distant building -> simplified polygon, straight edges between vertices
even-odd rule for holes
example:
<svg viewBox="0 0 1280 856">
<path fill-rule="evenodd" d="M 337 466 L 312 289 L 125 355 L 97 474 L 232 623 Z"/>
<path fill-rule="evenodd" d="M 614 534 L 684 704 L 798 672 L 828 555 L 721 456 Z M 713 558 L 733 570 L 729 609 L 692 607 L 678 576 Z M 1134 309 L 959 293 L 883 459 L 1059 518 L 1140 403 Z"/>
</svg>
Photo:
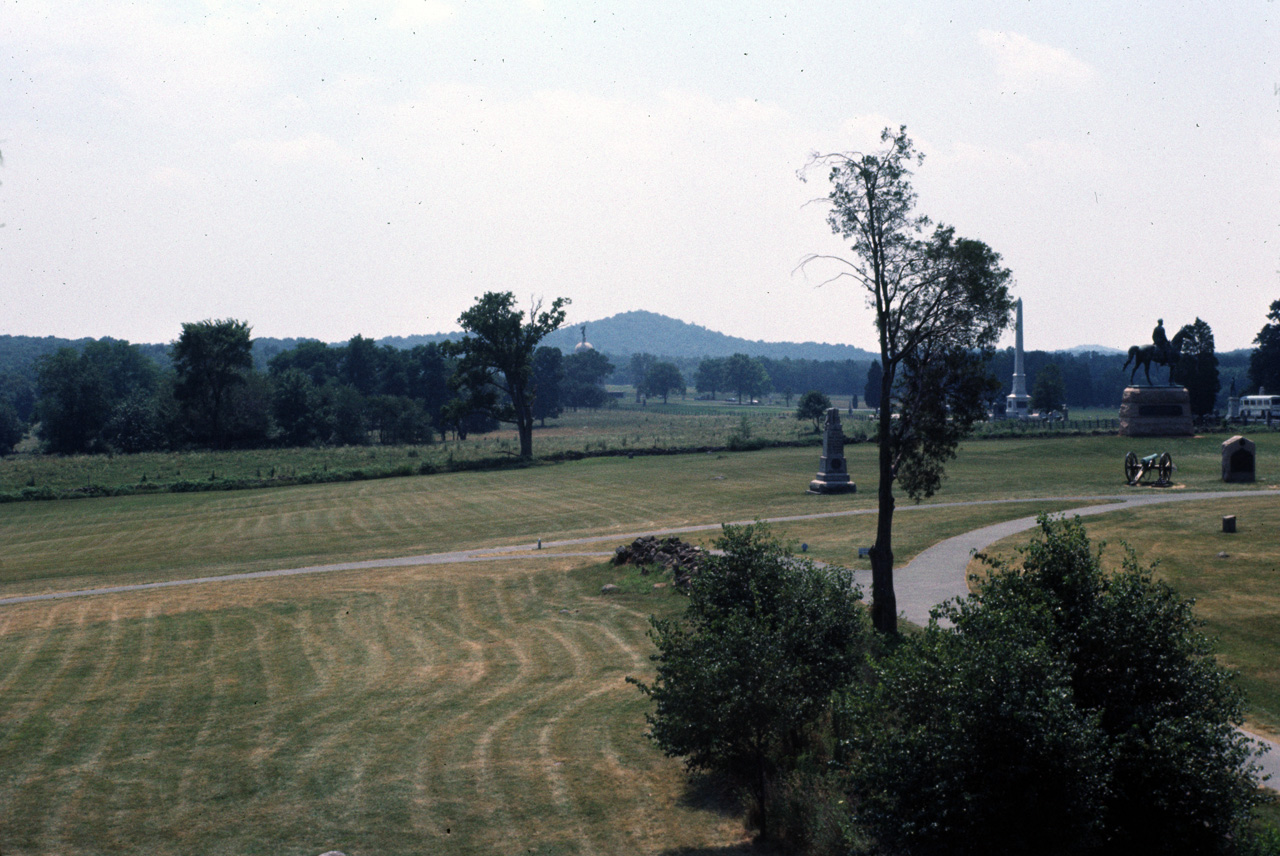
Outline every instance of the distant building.
<svg viewBox="0 0 1280 856">
<path fill-rule="evenodd" d="M 586 340 L 586 326 L 585 324 L 581 326 L 582 341 L 576 345 L 574 349 L 575 353 L 595 350 L 593 346 Z"/>
</svg>

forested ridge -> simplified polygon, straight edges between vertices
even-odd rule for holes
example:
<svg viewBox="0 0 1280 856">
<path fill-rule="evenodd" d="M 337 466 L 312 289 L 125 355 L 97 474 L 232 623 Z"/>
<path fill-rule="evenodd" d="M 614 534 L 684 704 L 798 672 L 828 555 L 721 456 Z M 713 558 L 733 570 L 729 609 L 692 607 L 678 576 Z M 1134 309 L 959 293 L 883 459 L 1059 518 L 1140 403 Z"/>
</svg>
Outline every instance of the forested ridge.
<svg viewBox="0 0 1280 856">
<path fill-rule="evenodd" d="M 338 345 L 305 338 L 248 337 L 247 361 L 241 364 L 216 428 L 209 425 L 211 403 L 175 397 L 174 343 L 133 344 L 117 339 L 0 336 L 0 424 L 0 444 L 6 453 L 33 424 L 43 428 L 41 447 L 48 452 L 125 451 L 210 445 L 239 446 L 420 442 L 494 429 L 497 423 L 467 412 L 448 383 L 455 367 L 443 346 L 458 334 L 373 340 L 358 335 Z M 770 343 L 778 357 L 735 352 L 728 356 L 665 349 L 697 345 L 649 336 L 618 350 L 561 348 L 548 344 L 575 334 L 581 342 L 580 328 L 565 328 L 545 337 L 535 369 L 539 373 L 538 419 L 554 418 L 562 408 L 597 408 L 611 403 L 603 384 L 633 385 L 638 393 L 754 398 L 772 393 L 789 405 L 809 390 L 822 390 L 842 406 L 855 399 L 863 407 L 871 359 L 820 359 L 791 355 L 811 352 L 809 345 Z M 1065 404 L 1070 407 L 1116 407 L 1128 378 L 1124 353 L 1050 352 L 1032 350 L 1024 354 L 1029 389 L 1048 365 L 1060 373 Z M 1217 354 L 1220 381 L 1219 410 L 1231 390 L 1250 391 L 1249 365 L 1253 350 Z M 652 313 L 625 313 L 608 320 L 671 328 L 696 328 Z M 1013 349 L 994 352 L 989 364 L 993 376 L 1006 385 L 1013 372 Z M 645 387 L 645 372 L 661 365 L 666 388 Z M 606 324 L 587 324 L 589 338 Z"/>
</svg>

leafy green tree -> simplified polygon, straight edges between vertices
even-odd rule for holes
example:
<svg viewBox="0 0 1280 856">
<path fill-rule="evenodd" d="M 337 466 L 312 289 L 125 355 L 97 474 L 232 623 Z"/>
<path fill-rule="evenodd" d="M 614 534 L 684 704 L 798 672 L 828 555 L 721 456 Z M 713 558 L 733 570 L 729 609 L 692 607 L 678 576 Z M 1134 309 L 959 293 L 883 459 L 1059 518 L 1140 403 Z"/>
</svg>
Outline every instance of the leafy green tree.
<svg viewBox="0 0 1280 856">
<path fill-rule="evenodd" d="M 522 457 L 532 457 L 533 407 L 534 392 L 531 387 L 533 354 L 540 340 L 563 325 L 568 298 L 556 298 L 548 310 L 542 311 L 540 301 L 532 305 L 527 322 L 523 312 L 515 308 L 515 298 L 511 292 L 487 292 L 458 318 L 464 334 L 461 340 L 446 344 L 447 351 L 458 358 L 454 381 L 455 387 L 465 387 L 472 392 L 472 401 L 487 415 L 501 422 L 516 423 Z M 488 386 L 501 390 L 503 396 L 495 397 L 479 394 Z"/>
<path fill-rule="evenodd" d="M 748 403 L 754 398 L 771 390 L 771 381 L 761 362 L 743 353 L 735 353 L 725 360 L 723 379 L 726 388 L 736 390 L 739 403 Z"/>
<path fill-rule="evenodd" d="M 840 568 L 822 568 L 790 554 L 761 523 L 748 526 L 726 526 L 716 545 L 724 554 L 710 557 L 690 584 L 689 601 L 681 620 L 652 619 L 651 635 L 657 647 L 657 675 L 651 685 L 632 680 L 656 705 L 647 718 L 651 738 L 668 756 L 683 757 L 688 768 L 726 774 L 751 794 L 762 836 L 768 838 L 768 795 L 771 785 L 789 772 L 806 746 L 810 729 L 828 713 L 832 691 L 846 684 L 859 669 L 871 634 L 850 572 Z"/>
<path fill-rule="evenodd" d="M 612 363 L 601 353 L 592 349 L 585 349 L 565 357 L 563 361 L 565 377 L 561 388 L 563 401 L 566 405 L 576 409 L 580 407 L 595 409 L 602 407 L 608 401 L 608 394 L 603 382 L 614 370 Z"/>
<path fill-rule="evenodd" d="M 366 410 L 369 415 L 372 430 L 377 434 L 379 443 L 383 445 L 410 443 L 431 442 L 432 438 L 430 420 L 419 402 L 407 396 L 378 395 L 366 400 Z"/>
<path fill-rule="evenodd" d="M 252 371 L 245 374 L 244 382 L 233 387 L 227 393 L 224 411 L 225 427 L 224 444 L 240 448 L 257 448 L 269 444 L 273 427 L 271 418 L 272 406 L 272 383 L 264 374 Z"/>
<path fill-rule="evenodd" d="M 436 342 L 414 347 L 409 353 L 410 359 L 408 394 L 419 402 L 437 431 L 444 435 L 445 425 L 441 409 L 454 397 L 449 381 L 454 372 L 455 366 L 444 350 Z"/>
<path fill-rule="evenodd" d="M 154 436 L 155 420 L 144 431 L 138 417 L 144 410 L 154 414 L 158 408 L 155 398 L 159 387 L 160 369 L 139 348 L 124 341 L 103 339 L 89 342 L 78 352 L 73 348 L 63 348 L 37 361 L 39 435 L 46 450 L 62 454 L 106 451 L 109 447 L 121 451 L 137 451 L 161 447 L 163 440 Z M 127 436 L 127 426 L 138 426 L 142 432 L 138 437 Z"/>
<path fill-rule="evenodd" d="M 832 406 L 830 398 L 822 392 L 815 390 L 810 390 L 803 395 L 799 401 L 795 415 L 796 420 L 803 420 L 808 419 L 812 421 L 815 431 L 819 431 L 826 412 Z"/>
<path fill-rule="evenodd" d="M 322 421 L 319 411 L 320 397 L 315 384 L 309 375 L 299 368 L 288 368 L 274 376 L 272 399 L 272 412 L 276 426 L 280 432 L 280 440 L 285 446 L 300 447 L 309 445 L 318 439 Z M 275 362 L 271 369 L 275 370 Z"/>
<path fill-rule="evenodd" d="M 143 390 L 139 390 L 127 396 L 113 407 L 111 415 L 103 431 L 103 437 L 113 450 L 127 454 L 158 450 L 166 447 L 168 438 L 165 415 L 156 396 Z"/>
<path fill-rule="evenodd" d="M 1251 744 L 1235 727 L 1242 719 L 1241 697 L 1227 672 L 1216 663 L 1190 604 L 1128 557 L 1119 570 L 1104 570 L 1079 521 L 1043 519 L 1040 538 L 1024 550 L 1020 567 L 997 563 L 974 595 L 940 607 L 925 633 L 906 640 L 876 665 L 876 679 L 853 692 L 838 721 L 845 733 L 844 756 L 861 818 L 888 851 L 942 853 L 1233 853 L 1247 837 L 1252 807 L 1258 802 Z"/>
<path fill-rule="evenodd" d="M 729 387 L 725 373 L 727 359 L 723 358 L 710 358 L 700 361 L 695 373 L 695 389 L 701 393 L 709 393 L 714 400 L 716 393 Z"/>
<path fill-rule="evenodd" d="M 813 255 L 802 266 L 829 261 L 840 269 L 829 281 L 850 278 L 864 289 L 875 311 L 882 373 L 880 388 L 877 533 L 871 550 L 873 623 L 882 633 L 896 633 L 897 612 L 893 586 L 892 526 L 894 507 L 893 483 L 898 480 L 913 499 L 930 496 L 938 487 L 945 462 L 953 457 L 957 443 L 985 413 L 982 400 L 993 386 L 983 357 L 991 352 L 999 334 L 1009 323 L 1013 302 L 1007 290 L 1011 272 L 1000 266 L 1000 257 L 983 242 L 956 237 L 951 227 L 938 226 L 927 235 L 930 219 L 914 214 L 916 195 L 911 184 L 911 165 L 922 161 L 903 126 L 896 133 L 886 128 L 881 137 L 888 147 L 872 154 L 846 153 L 814 156 L 809 167 L 827 167 L 830 186 L 828 223 L 834 233 L 852 241 L 852 258 Z M 899 403 L 898 418 L 890 411 L 896 389 Z"/>
<path fill-rule="evenodd" d="M 641 385 L 644 395 L 648 397 L 661 396 L 664 404 L 668 402 L 668 394 L 673 391 L 683 391 L 685 387 L 684 380 L 677 366 L 672 362 L 661 361 L 651 364 L 643 377 Z"/>
<path fill-rule="evenodd" d="M 556 418 L 562 414 L 562 386 L 565 376 L 562 353 L 559 348 L 543 346 L 535 350 L 533 362 L 533 381 L 535 394 L 533 408 L 533 414 L 544 427 L 546 418 Z"/>
<path fill-rule="evenodd" d="M 635 388 L 635 397 L 636 403 L 640 403 L 641 397 L 644 393 L 642 387 L 650 367 L 657 362 L 657 357 L 647 352 L 633 354 L 629 361 L 628 366 L 631 382 Z"/>
<path fill-rule="evenodd" d="M 19 417 L 17 410 L 8 398 L 0 396 L 0 458 L 12 452 L 14 448 L 25 436 L 27 427 Z"/>
<path fill-rule="evenodd" d="M 1198 317 L 1193 323 L 1184 326 L 1181 331 L 1184 335 L 1180 359 L 1172 371 L 1173 381 L 1188 388 L 1191 410 L 1194 415 L 1202 417 L 1214 410 L 1218 394 L 1221 388 L 1213 332 L 1208 324 Z"/>
<path fill-rule="evenodd" d="M 875 677 L 837 707 L 842 753 L 849 767 L 849 790 L 858 820 L 878 842 L 883 852 L 946 854 L 990 853 L 1083 854 L 1096 840 L 1106 778 L 1099 728 L 1071 704 L 1069 667 L 1047 646 L 1033 613 L 1013 615 L 992 639 L 951 632 L 934 624 L 876 664 Z"/>
<path fill-rule="evenodd" d="M 353 386 L 343 384 L 325 386 L 322 391 L 322 405 L 324 417 L 324 441 L 332 444 L 347 446 L 361 446 L 369 444 L 369 422 L 366 408 L 367 402 Z"/>
<path fill-rule="evenodd" d="M 873 360 L 868 368 L 863 396 L 868 408 L 879 408 L 881 401 L 881 386 L 883 373 L 879 360 Z"/>
<path fill-rule="evenodd" d="M 280 353 L 272 357 L 269 362 L 269 374 L 274 377 L 292 369 L 297 369 L 305 373 L 317 388 L 331 382 L 338 382 L 340 378 L 339 368 L 343 358 L 343 350 L 339 348 L 331 348 L 323 342 L 310 340 L 301 342 L 294 348 Z"/>
<path fill-rule="evenodd" d="M 37 433 L 45 450 L 57 454 L 72 454 L 93 452 L 101 449 L 103 429 L 111 414 L 112 404 L 109 384 L 102 365 L 91 360 L 86 360 L 72 348 L 67 347 L 40 359 L 37 364 L 39 396 L 36 408 L 38 423 Z"/>
<path fill-rule="evenodd" d="M 1258 347 L 1250 354 L 1249 375 L 1250 383 L 1254 390 L 1264 388 L 1270 392 L 1280 389 L 1280 300 L 1271 302 L 1267 317 L 1268 321 L 1255 338 L 1254 343 Z"/>
<path fill-rule="evenodd" d="M 251 329 L 247 322 L 225 319 L 182 324 L 182 334 L 172 347 L 172 357 L 177 380 L 174 390 L 175 397 L 185 406 L 185 427 L 188 435 L 200 442 L 210 442 L 219 447 L 226 445 L 228 421 L 227 407 L 232 388 L 244 384 L 253 366 Z"/>
<path fill-rule="evenodd" d="M 1031 396 L 1031 407 L 1045 415 L 1051 411 L 1060 409 L 1065 404 L 1065 385 L 1060 367 L 1055 363 L 1049 363 L 1037 372 Z"/>
<path fill-rule="evenodd" d="M 341 381 L 355 388 L 363 397 L 375 394 L 379 387 L 379 352 L 375 342 L 358 334 L 349 340 L 342 353 L 340 375 Z"/>
</svg>

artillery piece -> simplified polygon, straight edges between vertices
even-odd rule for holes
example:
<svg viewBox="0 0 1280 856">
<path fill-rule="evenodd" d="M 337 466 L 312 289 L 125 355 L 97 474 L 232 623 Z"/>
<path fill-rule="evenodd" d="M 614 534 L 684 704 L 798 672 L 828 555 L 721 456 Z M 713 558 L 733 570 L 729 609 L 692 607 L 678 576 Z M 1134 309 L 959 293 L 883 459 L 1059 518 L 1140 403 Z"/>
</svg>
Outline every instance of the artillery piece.
<svg viewBox="0 0 1280 856">
<path fill-rule="evenodd" d="M 1172 477 L 1176 468 L 1169 453 L 1156 453 L 1140 458 L 1132 450 L 1126 454 L 1124 461 L 1124 468 L 1127 485 L 1136 486 L 1142 479 L 1150 474 L 1155 473 L 1157 477 L 1153 484 L 1157 486 L 1167 486 L 1172 483 Z"/>
</svg>

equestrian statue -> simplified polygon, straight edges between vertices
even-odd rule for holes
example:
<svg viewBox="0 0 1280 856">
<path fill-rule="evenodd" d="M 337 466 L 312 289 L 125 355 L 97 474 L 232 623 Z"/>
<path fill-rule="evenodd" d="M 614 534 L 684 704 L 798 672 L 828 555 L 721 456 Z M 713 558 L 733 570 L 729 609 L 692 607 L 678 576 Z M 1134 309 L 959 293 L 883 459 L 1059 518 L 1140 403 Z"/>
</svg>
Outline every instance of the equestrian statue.
<svg viewBox="0 0 1280 856">
<path fill-rule="evenodd" d="M 1189 335 L 1186 327 L 1178 331 L 1170 341 L 1167 337 L 1163 325 L 1163 320 L 1159 319 L 1152 335 L 1153 344 L 1142 346 L 1134 345 L 1129 348 L 1128 357 L 1122 369 L 1133 363 L 1130 380 L 1130 386 L 1139 367 L 1143 368 L 1148 385 L 1154 386 L 1150 376 L 1150 366 L 1154 364 L 1166 366 L 1169 370 L 1169 382 L 1172 386 L 1172 372 L 1180 358 L 1183 341 Z"/>
</svg>

